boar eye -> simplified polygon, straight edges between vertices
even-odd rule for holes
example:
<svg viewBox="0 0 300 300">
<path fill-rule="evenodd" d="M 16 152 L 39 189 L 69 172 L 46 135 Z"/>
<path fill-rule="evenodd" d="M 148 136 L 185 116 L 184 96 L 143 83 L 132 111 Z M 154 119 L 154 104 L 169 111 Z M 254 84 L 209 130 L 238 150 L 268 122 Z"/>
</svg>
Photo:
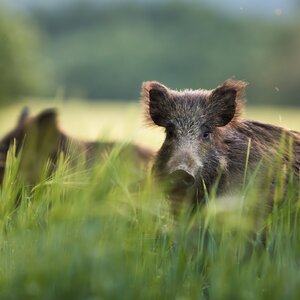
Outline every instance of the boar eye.
<svg viewBox="0 0 300 300">
<path fill-rule="evenodd" d="M 210 135 L 210 132 L 209 131 L 205 131 L 203 134 L 203 139 L 208 139 Z"/>
</svg>

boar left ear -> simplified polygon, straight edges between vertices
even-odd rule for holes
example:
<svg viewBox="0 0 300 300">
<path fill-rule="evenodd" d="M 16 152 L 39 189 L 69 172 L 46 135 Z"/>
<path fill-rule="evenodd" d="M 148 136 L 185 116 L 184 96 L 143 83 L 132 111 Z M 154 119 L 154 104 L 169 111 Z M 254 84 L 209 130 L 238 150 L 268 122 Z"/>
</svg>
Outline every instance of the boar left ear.
<svg viewBox="0 0 300 300">
<path fill-rule="evenodd" d="M 29 109 L 26 105 L 22 110 L 18 120 L 17 127 L 20 128 L 24 126 L 26 122 L 29 118 Z"/>
<path fill-rule="evenodd" d="M 146 121 L 153 121 L 156 125 L 161 126 L 166 126 L 167 122 L 168 110 L 168 105 L 166 105 L 169 99 L 169 89 L 165 86 L 158 82 L 154 81 L 147 81 L 142 84 L 142 91 L 141 93 L 142 101 L 145 106 L 145 113 Z"/>
<path fill-rule="evenodd" d="M 221 85 L 212 91 L 207 102 L 207 108 L 206 106 L 207 114 L 207 118 L 209 123 L 213 126 L 217 127 L 221 127 L 226 125 L 234 119 L 239 118 L 244 101 L 243 99 L 244 91 L 247 84 L 243 81 L 227 80 Z"/>
</svg>

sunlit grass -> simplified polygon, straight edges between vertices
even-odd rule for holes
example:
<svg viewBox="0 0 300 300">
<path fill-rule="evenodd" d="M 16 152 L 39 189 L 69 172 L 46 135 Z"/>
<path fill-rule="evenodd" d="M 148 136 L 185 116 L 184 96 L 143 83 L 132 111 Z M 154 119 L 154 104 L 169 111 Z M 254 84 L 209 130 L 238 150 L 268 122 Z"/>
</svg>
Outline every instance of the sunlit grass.
<svg viewBox="0 0 300 300">
<path fill-rule="evenodd" d="M 1 208 L 0 239 L 1 254 L 0 259 L 0 299 L 298 299 L 300 271 L 298 265 L 300 247 L 299 224 L 299 206 L 295 200 L 299 188 L 291 184 L 284 194 L 279 184 L 277 195 L 284 195 L 284 204 L 276 208 L 271 215 L 265 213 L 267 190 L 262 192 L 249 183 L 236 197 L 236 201 L 245 203 L 232 209 L 223 209 L 213 196 L 209 196 L 208 205 L 192 214 L 186 211 L 174 219 L 164 195 L 146 172 L 143 180 L 135 176 L 136 166 L 119 158 L 119 149 L 115 149 L 107 158 L 90 170 L 85 169 L 82 164 L 69 166 L 68 159 L 61 158 L 55 173 L 43 179 L 34 187 L 22 184 L 17 169 L 20 162 L 9 155 L 8 170 L 0 197 Z"/>
</svg>

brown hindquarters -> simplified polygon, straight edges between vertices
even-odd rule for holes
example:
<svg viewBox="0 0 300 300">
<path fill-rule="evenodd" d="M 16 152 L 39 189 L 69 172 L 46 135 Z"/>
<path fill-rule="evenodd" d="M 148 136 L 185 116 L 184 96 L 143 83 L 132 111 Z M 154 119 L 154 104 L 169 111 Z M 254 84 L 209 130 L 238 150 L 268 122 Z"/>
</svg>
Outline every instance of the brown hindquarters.
<svg viewBox="0 0 300 300">
<path fill-rule="evenodd" d="M 73 152 L 75 159 L 83 155 L 85 156 L 89 166 L 95 164 L 100 163 L 104 153 L 110 152 L 117 144 L 113 142 L 88 142 L 72 138 L 59 129 L 57 125 L 57 115 L 55 110 L 51 109 L 45 110 L 33 118 L 29 116 L 27 107 L 22 112 L 16 127 L 3 138 L 0 142 L 0 183 L 2 183 L 4 178 L 6 160 L 8 151 L 11 145 L 15 142 L 17 155 L 22 147 L 22 154 L 19 173 L 21 173 L 27 183 L 35 184 L 39 179 L 47 161 L 51 162 L 50 171 L 55 170 L 59 153 L 69 154 Z M 130 152 L 130 158 L 132 162 L 136 164 L 138 168 L 145 168 L 152 159 L 154 155 L 152 150 L 135 145 L 130 144 L 121 150 L 120 156 Z"/>
</svg>

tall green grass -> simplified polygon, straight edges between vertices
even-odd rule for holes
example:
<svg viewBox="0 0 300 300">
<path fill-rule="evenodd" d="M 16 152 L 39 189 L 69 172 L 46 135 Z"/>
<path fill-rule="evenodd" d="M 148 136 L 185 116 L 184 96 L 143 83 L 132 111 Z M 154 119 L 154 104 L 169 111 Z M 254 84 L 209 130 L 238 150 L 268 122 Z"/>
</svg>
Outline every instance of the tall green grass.
<svg viewBox="0 0 300 300">
<path fill-rule="evenodd" d="M 218 200 L 213 194 L 208 196 L 208 204 L 192 214 L 186 209 L 174 220 L 163 193 L 151 179 L 149 172 L 142 173 L 137 166 L 119 155 L 121 149 L 117 148 L 87 171 L 82 160 L 74 164 L 73 158 L 61 156 L 56 171 L 47 177 L 47 165 L 39 183 L 30 186 L 23 182 L 19 172 L 20 158 L 14 158 L 14 148 L 10 151 L 5 179 L 0 196 L 0 299 L 300 299 L 300 267 L 299 202 L 299 190 L 293 179 L 289 180 L 288 188 L 284 189 L 281 182 L 287 178 L 276 169 L 278 175 L 273 194 L 277 202 L 271 214 L 266 213 L 266 202 L 271 184 L 268 180 L 262 189 L 256 187 L 253 175 L 246 180 L 242 191 L 229 199 L 235 199 L 239 205 L 229 207 L 225 199 Z"/>
</svg>

